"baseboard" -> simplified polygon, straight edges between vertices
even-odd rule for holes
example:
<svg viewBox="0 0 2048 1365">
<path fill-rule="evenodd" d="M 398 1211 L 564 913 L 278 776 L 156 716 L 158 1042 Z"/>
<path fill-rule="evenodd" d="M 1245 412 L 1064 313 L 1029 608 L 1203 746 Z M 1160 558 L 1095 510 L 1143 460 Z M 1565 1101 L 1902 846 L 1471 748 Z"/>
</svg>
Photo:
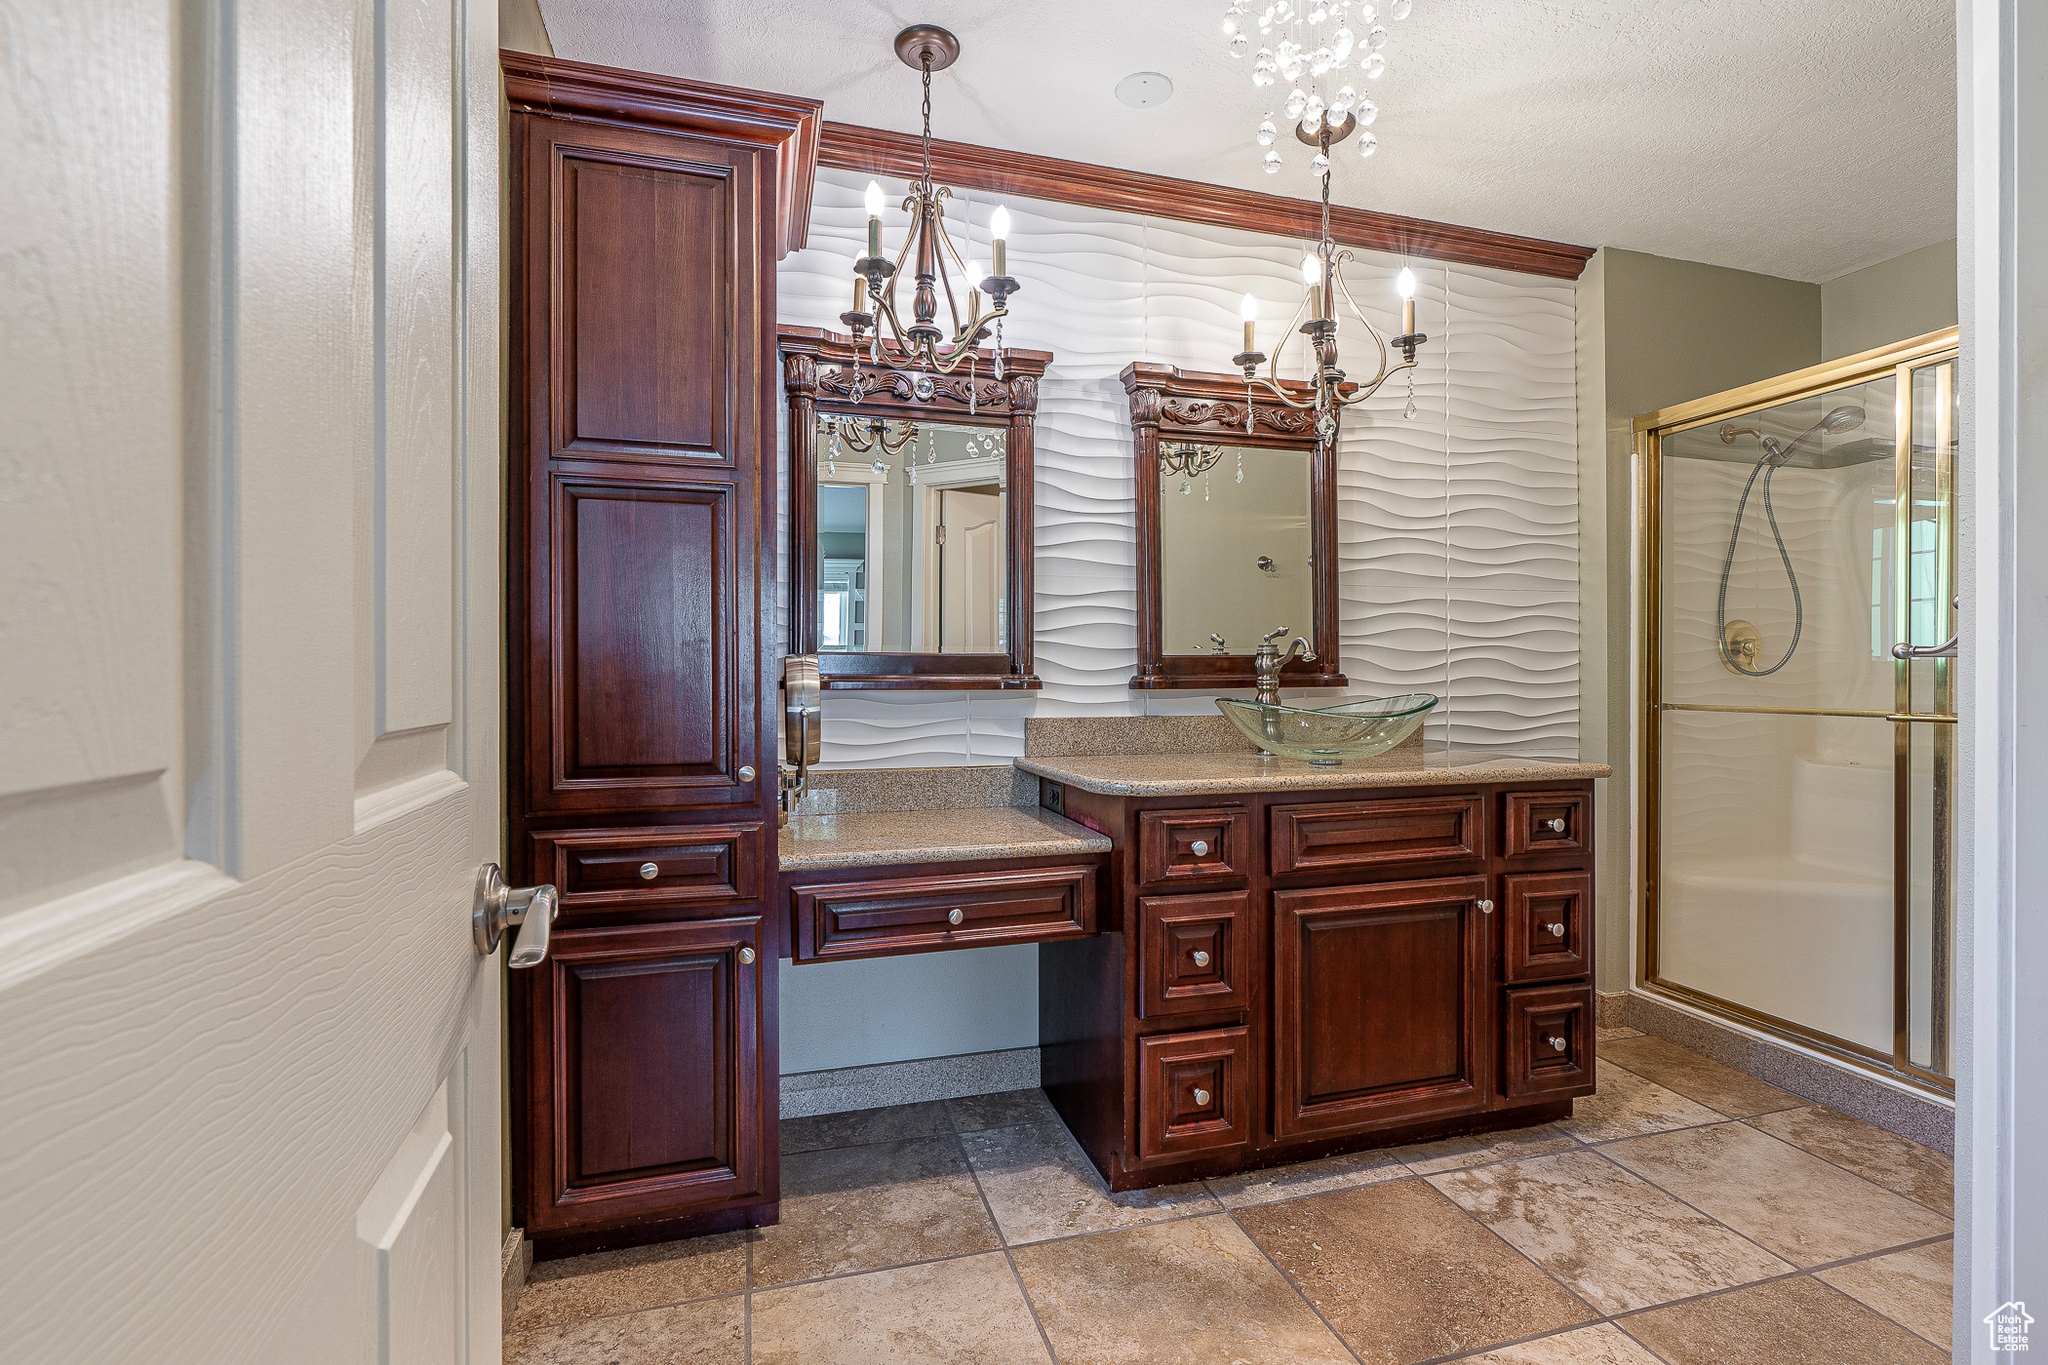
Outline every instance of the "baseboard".
<svg viewBox="0 0 2048 1365">
<path fill-rule="evenodd" d="M 533 1260 L 533 1245 L 516 1226 L 508 1231 L 501 1255 L 501 1272 L 503 1331 L 509 1335 L 520 1293 L 529 1276 Z"/>
<path fill-rule="evenodd" d="M 1040 1083 L 1039 1052 L 1036 1046 L 785 1075 L 781 1077 L 780 1116 L 785 1119 L 1037 1087 Z"/>
<path fill-rule="evenodd" d="M 1608 1021 L 1609 996 L 1603 995 L 1599 1007 L 1602 1026 L 1624 1025 L 1666 1040 L 1801 1097 L 1953 1156 L 1954 1142 L 1954 1107 L 1869 1074 L 1639 992 L 1618 993 L 1617 1019 Z"/>
<path fill-rule="evenodd" d="M 1596 1025 L 1603 1028 L 1621 1027 L 1626 1026 L 1626 1012 L 1631 993 L 1626 991 L 1614 992 L 1596 992 Z"/>
</svg>

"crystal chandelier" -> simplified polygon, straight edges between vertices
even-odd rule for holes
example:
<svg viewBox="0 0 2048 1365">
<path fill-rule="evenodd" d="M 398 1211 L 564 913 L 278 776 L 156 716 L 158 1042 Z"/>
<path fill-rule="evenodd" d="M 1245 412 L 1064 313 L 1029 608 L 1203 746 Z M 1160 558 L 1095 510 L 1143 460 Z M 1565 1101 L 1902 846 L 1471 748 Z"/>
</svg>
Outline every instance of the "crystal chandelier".
<svg viewBox="0 0 2048 1365">
<path fill-rule="evenodd" d="M 931 75 L 952 65 L 961 50 L 956 36 L 935 25 L 912 25 L 896 35 L 893 48 L 900 59 L 923 75 L 923 170 L 901 205 L 912 217 L 910 230 L 893 261 L 882 256 L 880 220 L 886 198 L 878 182 L 871 180 L 866 191 L 867 251 L 855 264 L 854 308 L 840 316 L 857 343 L 868 333 L 871 363 L 881 364 L 884 327 L 905 364 L 948 375 L 965 366 L 972 376 L 977 344 L 994 333 L 994 377 L 1004 378 L 1002 330 L 1007 298 L 1021 286 L 1005 273 L 1009 214 L 999 205 L 992 218 L 992 273 L 973 288 L 966 285 L 975 273 L 954 248 L 945 228 L 943 201 L 952 197 L 950 187 L 933 185 L 931 163 Z M 915 282 L 909 326 L 902 324 L 896 301 L 896 283 L 907 260 Z M 937 321 L 939 295 L 944 294 L 952 336 Z M 959 271 L 966 299 L 957 296 L 952 271 Z M 983 310 L 984 294 L 991 304 Z"/>
<path fill-rule="evenodd" d="M 1355 69 L 1362 81 L 1375 81 L 1385 70 L 1384 46 L 1388 35 L 1380 8 L 1369 0 L 1233 0 L 1222 23 L 1232 57 L 1242 58 L 1252 47 L 1247 28 L 1256 28 L 1260 39 L 1251 74 L 1254 85 L 1266 91 L 1284 80 L 1291 88 L 1280 107 L 1301 142 L 1316 149 L 1311 165 L 1319 172 L 1328 169 L 1328 149 L 1358 132 L 1357 151 L 1362 158 L 1374 155 L 1379 140 L 1368 130 L 1380 111 L 1376 103 L 1353 88 L 1346 73 Z M 1280 132 L 1270 109 L 1263 116 L 1256 135 L 1265 171 L 1277 174 L 1284 160 L 1274 145 Z M 1386 18 L 1404 20 L 1412 9 L 1412 0 L 1390 0 L 1383 9 Z"/>
</svg>

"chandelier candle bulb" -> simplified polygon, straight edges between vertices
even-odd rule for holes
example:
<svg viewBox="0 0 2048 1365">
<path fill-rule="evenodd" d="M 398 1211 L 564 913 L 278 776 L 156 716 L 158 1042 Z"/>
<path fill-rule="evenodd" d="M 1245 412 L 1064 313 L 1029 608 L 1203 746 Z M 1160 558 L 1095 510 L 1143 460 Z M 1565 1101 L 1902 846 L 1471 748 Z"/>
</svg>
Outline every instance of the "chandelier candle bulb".
<svg viewBox="0 0 2048 1365">
<path fill-rule="evenodd" d="M 877 180 L 871 179 L 866 191 L 865 200 L 868 222 L 868 243 L 867 254 L 871 259 L 881 255 L 881 215 L 884 203 L 883 191 Z"/>
<path fill-rule="evenodd" d="M 1010 219 L 1006 207 L 998 205 L 991 218 L 993 276 L 1002 278 L 1006 273 L 1006 251 L 1010 225 Z"/>
<path fill-rule="evenodd" d="M 1254 341 L 1257 310 L 1257 303 L 1253 295 L 1248 292 L 1241 297 L 1240 314 L 1243 331 L 1243 352 L 1248 353 L 1255 351 Z"/>
<path fill-rule="evenodd" d="M 1416 281 L 1411 269 L 1404 267 L 1397 278 L 1396 288 L 1403 301 L 1402 316 L 1402 333 L 1407 336 L 1415 333 L 1415 310 L 1414 297 L 1416 290 Z"/>
</svg>

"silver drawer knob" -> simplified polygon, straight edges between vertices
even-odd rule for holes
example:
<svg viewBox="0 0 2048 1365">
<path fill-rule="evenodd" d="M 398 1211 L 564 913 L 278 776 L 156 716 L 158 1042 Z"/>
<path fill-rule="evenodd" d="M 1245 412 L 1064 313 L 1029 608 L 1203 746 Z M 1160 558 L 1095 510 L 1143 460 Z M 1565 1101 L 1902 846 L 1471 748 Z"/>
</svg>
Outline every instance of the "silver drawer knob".
<svg viewBox="0 0 2048 1365">
<path fill-rule="evenodd" d="M 1554 833 L 1563 833 L 1566 828 L 1566 821 L 1560 817 L 1543 822 L 1543 827 Z"/>
<path fill-rule="evenodd" d="M 641 864 L 638 870 L 640 877 L 644 880 L 652 880 L 658 878 L 660 870 L 657 864 L 651 861 Z"/>
<path fill-rule="evenodd" d="M 739 768 L 738 773 L 739 780 L 743 782 L 750 782 L 756 779 L 756 770 L 753 766 L 744 765 Z"/>
<path fill-rule="evenodd" d="M 1564 1051 L 1567 1045 L 1566 1038 L 1559 1036 L 1550 1036 L 1547 1040 L 1551 1047 L 1556 1051 Z"/>
<path fill-rule="evenodd" d="M 1209 1104 L 1211 1096 L 1208 1090 L 1196 1087 L 1193 1092 L 1194 1101 L 1199 1106 L 1205 1106 Z"/>
<path fill-rule="evenodd" d="M 750 947 L 742 946 L 738 954 L 740 961 L 744 964 L 752 964 L 756 959 L 756 952 Z"/>
<path fill-rule="evenodd" d="M 1489 899 L 1482 899 L 1477 903 L 1480 910 L 1484 913 L 1491 914 L 1494 909 L 1494 902 Z"/>
<path fill-rule="evenodd" d="M 1565 925 L 1561 922 L 1553 922 L 1546 925 L 1547 931 L 1554 936 L 1562 937 L 1565 932 Z"/>
<path fill-rule="evenodd" d="M 957 926 L 963 922 L 964 916 L 962 909 L 956 907 L 950 910 L 947 917 L 949 924 Z"/>
<path fill-rule="evenodd" d="M 1192 960 L 1197 967 L 1206 967 L 1211 962 L 1211 956 L 1207 951 L 1197 950 L 1192 955 Z"/>
<path fill-rule="evenodd" d="M 1191 845 L 1191 852 L 1198 857 L 1206 856 L 1210 850 L 1210 844 L 1204 840 L 1196 840 Z"/>
</svg>

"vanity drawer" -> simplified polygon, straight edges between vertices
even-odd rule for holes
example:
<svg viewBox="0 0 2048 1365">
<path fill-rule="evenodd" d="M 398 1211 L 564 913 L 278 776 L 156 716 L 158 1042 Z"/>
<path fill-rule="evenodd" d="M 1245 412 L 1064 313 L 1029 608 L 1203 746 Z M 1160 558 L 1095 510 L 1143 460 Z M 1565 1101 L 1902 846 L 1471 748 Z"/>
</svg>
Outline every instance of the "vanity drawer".
<svg viewBox="0 0 2048 1365">
<path fill-rule="evenodd" d="M 793 958 L 800 963 L 1083 937 L 1096 933 L 1096 867 L 1074 866 L 860 881 L 797 887 L 791 892 L 794 921 Z"/>
<path fill-rule="evenodd" d="M 1484 801 L 1477 793 L 1330 804 L 1277 806 L 1272 809 L 1271 870 L 1273 876 L 1375 867 L 1379 865 L 1461 861 L 1479 858 L 1484 851 Z"/>
<path fill-rule="evenodd" d="M 1594 999 L 1591 984 L 1511 988 L 1504 992 L 1504 1042 L 1501 1075 L 1503 1093 L 1514 1098 L 1591 1094 L 1594 1087 Z"/>
<path fill-rule="evenodd" d="M 1504 855 L 1511 858 L 1539 855 L 1581 853 L 1590 847 L 1590 833 L 1586 823 L 1590 803 L 1586 794 L 1578 791 L 1554 792 L 1515 792 L 1504 795 Z"/>
<path fill-rule="evenodd" d="M 1591 970 L 1587 949 L 1587 933 L 1591 916 L 1591 875 L 1577 871 L 1506 876 L 1502 884 L 1503 980 L 1509 983 L 1586 976 Z"/>
<path fill-rule="evenodd" d="M 1252 852 L 1252 822 L 1248 810 L 1241 808 L 1148 810 L 1139 814 L 1138 834 L 1140 879 L 1143 884 L 1154 885 L 1226 880 L 1247 876 Z"/>
<path fill-rule="evenodd" d="M 1250 970 L 1255 953 L 1251 943 L 1252 923 L 1249 893 L 1238 891 L 1212 894 L 1141 898 L 1138 903 L 1141 928 L 1138 1009 L 1139 1018 L 1250 1008 Z"/>
<path fill-rule="evenodd" d="M 1247 1144 L 1251 1136 L 1248 1082 L 1250 1045 L 1248 1025 L 1150 1037 L 1138 1039 L 1138 1155 L 1141 1160 L 1200 1155 Z"/>
<path fill-rule="evenodd" d="M 534 878 L 558 887 L 562 917 L 570 922 L 580 916 L 647 910 L 675 917 L 696 917 L 699 907 L 724 907 L 732 903 L 758 900 L 762 894 L 763 825 L 745 824 L 546 831 L 532 835 Z"/>
</svg>

